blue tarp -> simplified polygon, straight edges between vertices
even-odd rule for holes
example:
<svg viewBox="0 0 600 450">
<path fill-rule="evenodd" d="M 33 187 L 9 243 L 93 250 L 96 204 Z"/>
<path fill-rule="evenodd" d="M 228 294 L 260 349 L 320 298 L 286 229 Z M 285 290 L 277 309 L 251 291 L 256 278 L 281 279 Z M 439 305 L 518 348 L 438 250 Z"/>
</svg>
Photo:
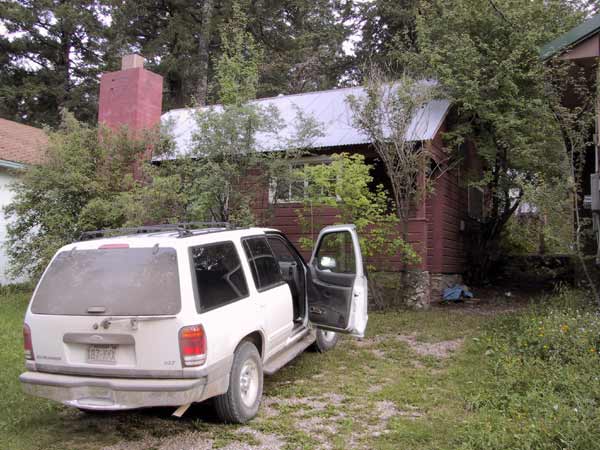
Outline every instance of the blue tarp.
<svg viewBox="0 0 600 450">
<path fill-rule="evenodd" d="M 446 301 L 457 301 L 463 298 L 472 298 L 473 295 L 466 286 L 462 285 L 455 285 L 444 289 L 443 294 L 443 299 Z"/>
</svg>

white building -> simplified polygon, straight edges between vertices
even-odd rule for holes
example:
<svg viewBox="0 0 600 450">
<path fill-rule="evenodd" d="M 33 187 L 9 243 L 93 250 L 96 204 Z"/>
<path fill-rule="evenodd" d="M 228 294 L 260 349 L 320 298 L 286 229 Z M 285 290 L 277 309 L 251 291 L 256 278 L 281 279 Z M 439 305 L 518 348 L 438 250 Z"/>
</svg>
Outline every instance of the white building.
<svg viewBox="0 0 600 450">
<path fill-rule="evenodd" d="M 7 221 L 2 210 L 12 199 L 13 195 L 9 188 L 10 184 L 16 180 L 20 171 L 29 165 L 41 163 L 47 144 L 47 136 L 43 130 L 0 118 L 0 285 L 18 281 L 9 279 L 6 274 L 7 262 L 4 246 L 6 238 L 6 227 Z"/>
</svg>

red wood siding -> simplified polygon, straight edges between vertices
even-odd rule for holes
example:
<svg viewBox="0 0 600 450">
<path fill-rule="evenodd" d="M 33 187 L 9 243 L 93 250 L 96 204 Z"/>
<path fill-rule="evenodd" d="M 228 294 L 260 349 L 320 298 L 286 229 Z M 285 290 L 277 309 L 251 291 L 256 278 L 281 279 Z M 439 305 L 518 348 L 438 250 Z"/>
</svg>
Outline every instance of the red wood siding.
<svg viewBox="0 0 600 450">
<path fill-rule="evenodd" d="M 433 193 L 428 197 L 427 208 L 431 213 L 429 224 L 429 232 L 430 244 L 428 250 L 428 268 L 431 273 L 461 273 L 465 271 L 466 257 L 466 239 L 465 232 L 461 230 L 461 223 L 465 227 L 467 219 L 467 185 L 461 182 L 461 171 L 465 170 L 460 166 L 450 170 L 446 171 L 440 176 L 433 178 Z M 442 129 L 430 144 L 430 151 L 433 159 L 444 167 L 443 163 L 448 157 L 447 153 L 443 150 Z"/>
<path fill-rule="evenodd" d="M 461 229 L 461 223 L 467 219 L 467 196 L 466 185 L 461 184 L 461 167 L 445 172 L 433 181 L 433 191 L 414 211 L 408 225 L 408 241 L 422 258 L 418 268 L 435 273 L 461 273 L 465 270 L 466 258 L 466 237 Z M 300 250 L 299 239 L 303 237 L 316 237 L 323 226 L 338 222 L 335 208 L 314 208 L 312 214 L 313 232 L 304 233 L 299 223 L 298 214 L 303 205 L 290 203 L 274 205 L 269 205 L 268 190 L 265 186 L 257 190 L 254 205 L 255 213 L 261 225 L 278 229 L 285 233 Z M 387 271 L 399 271 L 405 269 L 401 256 L 377 256 L 369 260 L 380 270 Z M 433 158 L 439 162 L 446 159 L 440 132 L 432 142 L 428 143 Z M 373 155 L 372 149 L 363 148 L 341 149 L 337 151 L 359 151 L 369 156 Z M 306 259 L 310 257 L 310 250 L 301 250 Z M 401 226 L 398 226 L 398 235 L 401 235 Z M 306 214 L 305 218 L 309 220 L 310 214 Z"/>
</svg>

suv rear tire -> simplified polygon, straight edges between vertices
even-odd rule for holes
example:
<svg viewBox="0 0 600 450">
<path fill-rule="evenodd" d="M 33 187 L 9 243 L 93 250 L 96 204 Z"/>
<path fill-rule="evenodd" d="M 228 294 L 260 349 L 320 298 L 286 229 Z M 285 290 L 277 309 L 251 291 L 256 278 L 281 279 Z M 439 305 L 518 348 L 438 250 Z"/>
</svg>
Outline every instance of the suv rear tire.
<svg viewBox="0 0 600 450">
<path fill-rule="evenodd" d="M 235 352 L 231 370 L 228 391 L 224 394 L 216 397 L 214 402 L 217 415 L 224 423 L 245 423 L 257 415 L 261 401 L 263 389 L 263 371 L 261 357 L 255 345 L 248 341 L 244 341 L 238 347 Z"/>
<path fill-rule="evenodd" d="M 316 339 L 313 345 L 313 350 L 322 353 L 326 352 L 334 348 L 338 342 L 339 336 L 338 334 L 332 331 L 328 331 L 317 329 L 316 332 Z"/>
</svg>

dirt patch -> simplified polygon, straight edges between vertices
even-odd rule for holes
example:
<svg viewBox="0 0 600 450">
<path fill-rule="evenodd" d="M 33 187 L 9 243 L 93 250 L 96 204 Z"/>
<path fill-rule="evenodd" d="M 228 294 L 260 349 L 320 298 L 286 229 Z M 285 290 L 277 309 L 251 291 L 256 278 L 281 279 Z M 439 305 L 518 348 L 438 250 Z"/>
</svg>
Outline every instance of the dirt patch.
<svg viewBox="0 0 600 450">
<path fill-rule="evenodd" d="M 270 408 L 287 407 L 300 407 L 300 409 L 309 409 L 319 411 L 326 409 L 328 402 L 314 398 L 302 398 L 296 397 L 286 398 L 282 398 L 266 397 L 262 403 L 262 407 Z"/>
<path fill-rule="evenodd" d="M 376 437 L 389 433 L 387 428 L 389 420 L 395 417 L 406 417 L 412 420 L 415 420 L 425 415 L 414 408 L 409 408 L 406 410 L 399 410 L 393 402 L 387 400 L 376 402 L 375 409 L 378 419 L 376 423 L 368 425 L 366 429 L 352 434 L 349 441 L 349 448 L 358 448 L 371 449 L 369 445 L 359 445 L 359 439 L 365 436 Z"/>
<path fill-rule="evenodd" d="M 148 435 L 136 441 L 123 441 L 113 446 L 106 447 L 102 450 L 143 450 L 151 448 L 159 450 L 179 450 L 183 449 L 190 450 L 212 450 L 213 446 L 213 440 L 209 438 L 207 434 L 198 432 L 187 432 L 174 435 L 176 436 L 165 438 L 158 438 Z"/>
<path fill-rule="evenodd" d="M 394 403 L 390 401 L 384 400 L 386 401 L 381 401 L 376 404 L 376 408 L 379 418 L 381 422 L 386 422 L 392 417 L 396 415 L 398 411 Z"/>
<path fill-rule="evenodd" d="M 370 349 L 371 353 L 378 358 L 382 359 L 386 358 L 386 356 L 385 352 L 379 349 Z"/>
<path fill-rule="evenodd" d="M 329 392 L 331 393 L 325 393 L 318 397 L 297 397 L 285 398 L 265 397 L 260 408 L 275 409 L 279 406 L 287 406 L 298 407 L 302 410 L 323 411 L 326 407 L 331 405 L 335 406 L 339 406 L 345 401 L 346 397 L 340 394 Z"/>
<path fill-rule="evenodd" d="M 358 348 L 364 348 L 368 349 L 378 345 L 380 343 L 390 339 L 394 335 L 384 334 L 380 334 L 382 335 L 377 335 L 369 338 L 357 339 L 353 341 L 353 345 Z"/>
<path fill-rule="evenodd" d="M 214 445 L 214 440 L 210 438 L 208 433 L 200 432 L 183 432 L 170 437 L 162 438 L 158 438 L 148 435 L 137 441 L 124 441 L 116 445 L 104 448 L 104 450 L 143 450 L 152 448 L 158 450 L 212 450 Z M 248 427 L 244 427 L 236 430 L 234 435 L 239 435 L 239 441 L 230 442 L 224 447 L 219 447 L 225 450 L 279 450 L 286 444 L 280 437 L 274 434 L 266 434 Z M 250 436 L 253 443 L 247 442 Z"/>
<path fill-rule="evenodd" d="M 411 361 L 411 362 L 414 368 L 420 370 L 425 369 L 426 366 L 421 362 L 417 360 L 416 360 Z"/>
<path fill-rule="evenodd" d="M 332 448 L 330 441 L 330 436 L 334 435 L 338 432 L 337 421 L 345 416 L 344 412 L 337 415 L 326 417 L 315 416 L 303 419 L 296 422 L 295 427 L 299 430 L 307 434 L 320 443 L 318 447 L 322 450 L 328 450 Z"/>
<path fill-rule="evenodd" d="M 277 435 L 271 434 L 265 434 L 248 427 L 244 427 L 237 430 L 237 434 L 242 434 L 251 435 L 254 440 L 261 442 L 257 445 L 255 445 L 244 442 L 234 442 L 227 445 L 223 450 L 277 450 L 282 448 L 285 444 Z"/>
<path fill-rule="evenodd" d="M 445 359 L 462 346 L 464 342 L 464 338 L 444 341 L 433 343 L 419 342 L 414 334 L 409 335 L 400 335 L 396 337 L 396 339 L 407 344 L 412 350 L 420 356 L 432 356 L 439 359 Z"/>
<path fill-rule="evenodd" d="M 367 388 L 367 392 L 370 393 L 376 393 L 380 392 L 383 388 L 385 386 L 378 384 L 374 385 L 372 385 Z"/>
</svg>

